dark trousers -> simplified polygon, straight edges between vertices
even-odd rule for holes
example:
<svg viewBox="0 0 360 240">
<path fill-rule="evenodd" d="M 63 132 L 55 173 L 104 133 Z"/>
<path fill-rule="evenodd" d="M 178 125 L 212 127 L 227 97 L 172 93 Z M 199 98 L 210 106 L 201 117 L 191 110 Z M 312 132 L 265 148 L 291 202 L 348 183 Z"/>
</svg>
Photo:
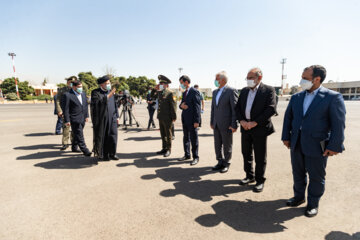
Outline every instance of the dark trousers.
<svg viewBox="0 0 360 240">
<path fill-rule="evenodd" d="M 325 181 L 327 158 L 322 156 L 318 157 L 311 157 L 304 155 L 303 149 L 301 147 L 300 139 L 299 139 L 295 148 L 294 151 L 291 151 L 291 159 L 293 176 L 294 186 L 293 184 L 294 196 L 297 199 L 305 199 L 305 192 L 307 184 L 307 174 L 309 175 L 308 198 L 307 196 L 308 206 L 312 208 L 318 207 L 319 201 L 325 190 Z"/>
<path fill-rule="evenodd" d="M 60 118 L 59 116 L 57 120 L 55 132 L 58 134 L 62 133 L 61 132 L 62 127 L 63 123 L 61 116 Z"/>
<path fill-rule="evenodd" d="M 103 149 L 104 157 L 106 157 L 110 155 L 114 155 L 116 154 L 117 142 L 117 132 L 118 134 L 117 126 L 117 122 L 116 118 L 113 118 L 112 121 L 107 123 L 105 127 L 104 145 Z"/>
<path fill-rule="evenodd" d="M 198 129 L 195 129 L 194 126 L 190 124 L 190 125 L 183 124 L 183 143 L 185 155 L 186 156 L 190 157 L 190 144 L 191 142 L 192 151 L 192 155 L 194 159 L 199 157 L 198 154 L 199 143 L 198 138 Z"/>
<path fill-rule="evenodd" d="M 264 183 L 266 179 L 264 176 L 267 162 L 267 135 L 262 136 L 256 135 L 255 137 L 252 133 L 246 132 L 241 132 L 241 141 L 242 151 L 244 163 L 244 170 L 246 174 L 246 178 L 255 179 L 257 183 Z M 255 174 L 253 168 L 253 151 L 255 156 Z"/>
<path fill-rule="evenodd" d="M 172 133 L 171 131 L 172 123 L 171 121 L 161 120 L 159 118 L 159 123 L 161 136 L 162 140 L 162 150 L 171 150 L 172 138 Z"/>
<path fill-rule="evenodd" d="M 155 129 L 155 123 L 153 119 L 153 117 L 155 110 L 153 107 L 149 106 L 148 105 L 149 120 L 148 124 L 148 128 L 150 128 L 151 124 Z"/>
<path fill-rule="evenodd" d="M 176 137 L 175 136 L 175 129 L 174 124 L 173 122 L 171 128 L 172 136 Z"/>
<path fill-rule="evenodd" d="M 218 161 L 218 165 L 228 166 L 231 164 L 230 163 L 232 155 L 232 149 L 233 135 L 231 131 L 227 129 L 228 130 L 221 130 L 216 126 L 215 125 L 214 132 L 214 139 L 216 158 Z"/>
<path fill-rule="evenodd" d="M 71 126 L 73 137 L 72 147 L 75 148 L 76 146 L 80 146 L 79 147 L 82 152 L 87 152 L 87 148 L 85 142 L 83 133 L 83 129 L 85 125 L 85 123 L 71 123 Z"/>
</svg>

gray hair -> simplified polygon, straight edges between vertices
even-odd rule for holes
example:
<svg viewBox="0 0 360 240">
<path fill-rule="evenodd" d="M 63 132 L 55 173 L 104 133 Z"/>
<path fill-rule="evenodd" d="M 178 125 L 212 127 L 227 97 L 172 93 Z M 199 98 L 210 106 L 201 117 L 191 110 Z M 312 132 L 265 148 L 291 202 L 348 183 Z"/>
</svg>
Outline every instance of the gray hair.
<svg viewBox="0 0 360 240">
<path fill-rule="evenodd" d="M 222 71 L 216 74 L 216 76 L 218 76 L 222 79 L 224 79 L 227 83 L 228 78 L 226 72 L 224 71 Z"/>
<path fill-rule="evenodd" d="M 261 76 L 262 78 L 263 75 L 262 70 L 260 68 L 256 67 L 253 68 L 248 71 L 251 72 L 255 72 L 258 78 L 259 77 Z"/>
</svg>

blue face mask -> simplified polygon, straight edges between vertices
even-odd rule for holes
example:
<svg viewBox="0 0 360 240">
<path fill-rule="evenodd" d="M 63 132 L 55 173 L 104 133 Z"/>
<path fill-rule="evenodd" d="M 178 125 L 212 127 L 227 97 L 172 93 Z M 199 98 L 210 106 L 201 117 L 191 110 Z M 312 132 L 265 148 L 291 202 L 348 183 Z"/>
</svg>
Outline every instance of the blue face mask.
<svg viewBox="0 0 360 240">
<path fill-rule="evenodd" d="M 219 87 L 220 85 L 218 81 L 218 80 L 215 79 L 214 83 L 216 87 Z"/>
<path fill-rule="evenodd" d="M 74 87 L 73 86 L 73 83 L 70 83 L 70 88 Z"/>
<path fill-rule="evenodd" d="M 106 85 L 106 88 L 107 90 L 111 90 L 111 84 L 110 83 Z"/>
<path fill-rule="evenodd" d="M 76 89 L 77 92 L 81 94 L 83 92 L 83 88 L 81 87 L 80 87 Z"/>
<path fill-rule="evenodd" d="M 186 89 L 186 88 L 181 82 L 180 86 L 182 89 Z"/>
</svg>

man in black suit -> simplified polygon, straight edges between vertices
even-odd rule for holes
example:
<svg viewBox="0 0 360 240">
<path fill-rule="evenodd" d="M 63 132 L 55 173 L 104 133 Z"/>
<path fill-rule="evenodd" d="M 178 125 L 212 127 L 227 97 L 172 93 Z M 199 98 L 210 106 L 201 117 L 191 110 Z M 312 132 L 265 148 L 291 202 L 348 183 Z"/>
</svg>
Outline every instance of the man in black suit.
<svg viewBox="0 0 360 240">
<path fill-rule="evenodd" d="M 274 128 L 270 118 L 276 113 L 276 98 L 275 89 L 272 87 L 261 83 L 263 74 L 259 68 L 253 68 L 248 72 L 247 79 L 247 83 L 248 87 L 242 89 L 240 95 L 238 103 L 236 107 L 237 117 L 241 126 L 241 143 L 244 162 L 244 170 L 246 174 L 246 177 L 240 181 L 240 185 L 245 185 L 256 181 L 253 191 L 256 192 L 261 192 L 264 187 L 265 177 L 264 177 L 266 165 L 267 143 L 267 137 L 274 132 Z M 256 165 L 254 174 L 252 163 L 253 163 L 253 150 L 255 155 L 255 161 Z"/>
<path fill-rule="evenodd" d="M 182 95 L 182 99 L 179 107 L 182 111 L 181 120 L 182 118 L 183 132 L 184 133 L 183 142 L 185 155 L 178 161 L 182 161 L 190 159 L 190 143 L 191 141 L 193 160 L 189 165 L 195 165 L 199 162 L 198 149 L 199 145 L 198 136 L 198 128 L 201 121 L 201 108 L 200 93 L 195 89 L 189 86 L 191 81 L 189 77 L 184 75 L 179 78 L 181 88 L 182 87 L 185 91 Z"/>
<path fill-rule="evenodd" d="M 153 116 L 156 109 L 156 99 L 153 99 L 151 96 L 151 91 L 154 89 L 151 87 L 148 88 L 147 100 L 146 100 L 148 105 L 147 107 L 149 115 L 149 120 L 147 130 L 151 130 L 150 129 L 151 124 L 153 128 L 156 128 L 155 121 L 154 123 Z"/>
<path fill-rule="evenodd" d="M 72 84 L 72 89 L 65 94 L 65 104 L 64 117 L 65 125 L 70 126 L 70 124 L 74 136 L 74 140 L 72 143 L 72 148 L 73 152 L 81 152 L 77 148 L 78 145 L 85 156 L 89 156 L 92 154 L 86 146 L 83 133 L 83 129 L 87 121 L 89 116 L 88 111 L 88 106 L 86 94 L 82 90 L 82 84 L 80 80 L 75 80 Z"/>
</svg>

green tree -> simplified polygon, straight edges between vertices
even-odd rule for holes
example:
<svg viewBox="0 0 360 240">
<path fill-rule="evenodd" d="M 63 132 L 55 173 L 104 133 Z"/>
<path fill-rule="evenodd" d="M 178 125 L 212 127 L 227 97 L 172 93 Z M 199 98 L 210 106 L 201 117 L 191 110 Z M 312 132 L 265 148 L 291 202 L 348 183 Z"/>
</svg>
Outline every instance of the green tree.
<svg viewBox="0 0 360 240">
<path fill-rule="evenodd" d="M 14 78 L 6 78 L 0 86 L 3 92 L 3 94 L 14 93 L 16 94 L 16 88 Z M 27 81 L 21 82 L 18 79 L 18 84 L 19 94 L 21 99 L 25 99 L 26 95 L 30 95 L 34 93 L 34 89 L 31 87 Z"/>
</svg>

